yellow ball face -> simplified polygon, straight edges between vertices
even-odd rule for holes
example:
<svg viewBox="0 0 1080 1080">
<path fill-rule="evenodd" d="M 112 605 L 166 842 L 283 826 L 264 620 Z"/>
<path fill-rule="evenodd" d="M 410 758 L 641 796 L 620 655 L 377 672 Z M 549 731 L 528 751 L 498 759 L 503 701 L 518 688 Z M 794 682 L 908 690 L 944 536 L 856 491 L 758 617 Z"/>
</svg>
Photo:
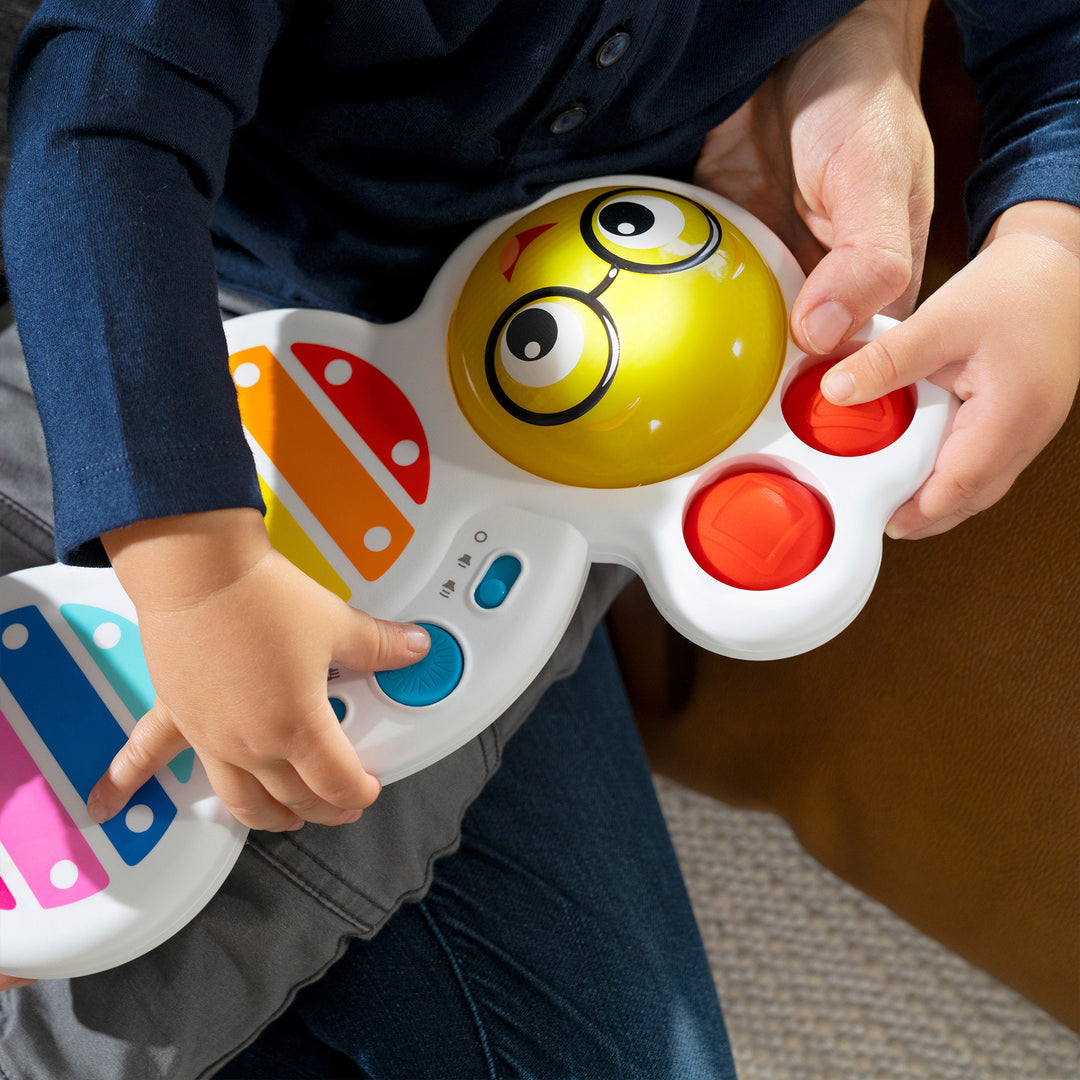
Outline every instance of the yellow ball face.
<svg viewBox="0 0 1080 1080">
<path fill-rule="evenodd" d="M 530 473 L 564 484 L 589 487 L 629 487 L 670 478 L 701 465 L 729 446 L 753 422 L 776 385 L 786 349 L 787 319 L 783 298 L 772 272 L 746 237 L 725 219 L 695 201 L 657 188 L 602 188 L 561 197 L 527 214 L 500 236 L 480 258 L 462 290 L 449 325 L 448 350 L 451 379 L 459 405 L 476 432 L 503 457 Z"/>
</svg>

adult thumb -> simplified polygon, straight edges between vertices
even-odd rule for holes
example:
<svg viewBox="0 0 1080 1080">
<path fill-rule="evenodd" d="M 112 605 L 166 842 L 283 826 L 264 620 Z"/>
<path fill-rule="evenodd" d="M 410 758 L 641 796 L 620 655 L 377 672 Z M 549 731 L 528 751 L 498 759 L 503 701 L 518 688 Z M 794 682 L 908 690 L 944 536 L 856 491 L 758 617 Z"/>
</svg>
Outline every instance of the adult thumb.
<svg viewBox="0 0 1080 1080">
<path fill-rule="evenodd" d="M 791 313 L 791 334 L 802 349 L 822 356 L 834 350 L 878 312 L 887 309 L 889 314 L 904 317 L 913 309 L 921 278 L 929 218 L 929 202 L 906 186 L 872 184 L 851 186 L 832 211 L 829 224 L 830 240 L 827 252 L 810 273 L 797 298 Z"/>
</svg>

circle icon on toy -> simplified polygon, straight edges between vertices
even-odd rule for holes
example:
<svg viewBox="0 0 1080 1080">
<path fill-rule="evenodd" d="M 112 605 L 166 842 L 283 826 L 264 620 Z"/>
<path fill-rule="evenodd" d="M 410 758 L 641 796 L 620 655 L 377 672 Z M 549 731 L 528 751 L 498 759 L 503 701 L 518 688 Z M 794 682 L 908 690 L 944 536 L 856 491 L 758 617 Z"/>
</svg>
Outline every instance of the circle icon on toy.
<svg viewBox="0 0 1080 1080">
<path fill-rule="evenodd" d="M 467 278 L 450 321 L 448 347 L 451 380 L 460 409 L 479 436 L 504 458 L 532 474 L 563 484 L 590 487 L 627 487 L 661 481 L 698 467 L 731 445 L 754 421 L 776 386 L 787 344 L 787 315 L 782 293 L 770 268 L 746 236 L 725 218 L 692 198 L 657 188 L 592 188 L 561 197 L 524 215 L 490 245 Z"/>
</svg>

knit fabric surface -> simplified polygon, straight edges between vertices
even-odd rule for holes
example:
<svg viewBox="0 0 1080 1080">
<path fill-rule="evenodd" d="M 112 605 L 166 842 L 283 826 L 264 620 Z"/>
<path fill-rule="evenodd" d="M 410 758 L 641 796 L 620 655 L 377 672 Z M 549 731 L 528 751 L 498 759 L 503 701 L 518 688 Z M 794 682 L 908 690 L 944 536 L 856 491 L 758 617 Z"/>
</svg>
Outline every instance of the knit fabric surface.
<svg viewBox="0 0 1080 1080">
<path fill-rule="evenodd" d="M 659 777 L 657 787 L 720 992 L 740 1080 L 1075 1080 L 1080 1074 L 1080 1039 L 1028 1001 L 929 938 L 822 867 L 801 848 L 788 826 L 776 816 L 734 809 Z"/>
</svg>

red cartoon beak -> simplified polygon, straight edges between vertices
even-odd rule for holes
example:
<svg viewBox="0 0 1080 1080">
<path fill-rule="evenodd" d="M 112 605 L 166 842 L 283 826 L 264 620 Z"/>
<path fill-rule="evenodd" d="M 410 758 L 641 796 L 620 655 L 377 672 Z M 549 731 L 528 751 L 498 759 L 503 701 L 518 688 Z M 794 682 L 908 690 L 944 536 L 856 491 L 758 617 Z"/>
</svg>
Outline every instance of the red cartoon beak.
<svg viewBox="0 0 1080 1080">
<path fill-rule="evenodd" d="M 510 281 L 517 263 L 525 249 L 530 243 L 556 223 L 552 222 L 528 228 L 512 237 L 501 250 L 499 257 L 499 267 L 507 281 Z"/>
</svg>

